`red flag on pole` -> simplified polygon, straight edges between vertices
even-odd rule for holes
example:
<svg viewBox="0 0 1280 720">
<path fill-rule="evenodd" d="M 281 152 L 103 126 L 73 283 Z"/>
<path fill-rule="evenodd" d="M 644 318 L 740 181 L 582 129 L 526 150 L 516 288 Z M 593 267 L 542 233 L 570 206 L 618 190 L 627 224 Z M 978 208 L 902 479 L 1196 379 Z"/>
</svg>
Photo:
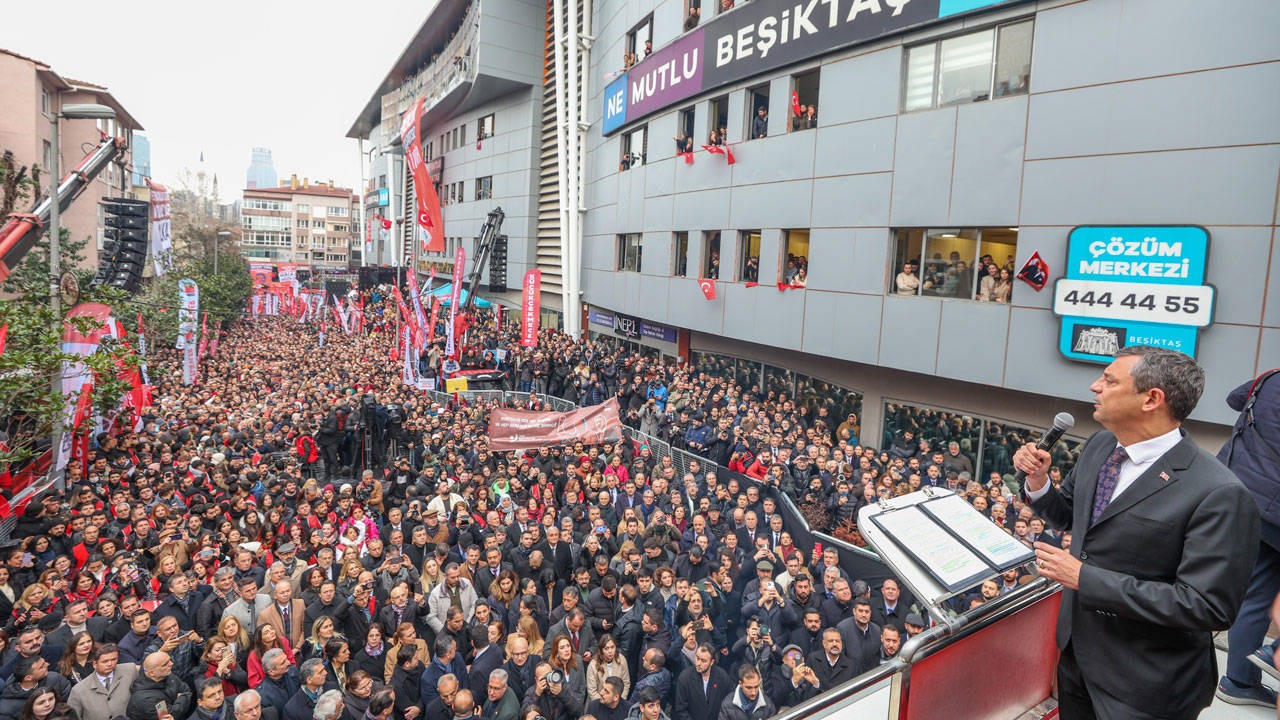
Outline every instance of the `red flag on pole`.
<svg viewBox="0 0 1280 720">
<path fill-rule="evenodd" d="M 6 324 L 1 326 L 0 327 L 0 355 L 2 355 L 4 351 L 7 340 L 8 325 Z"/>
<path fill-rule="evenodd" d="M 736 159 L 733 153 L 730 145 L 726 144 L 724 147 L 725 154 L 726 156 L 727 164 L 731 165 L 735 163 Z"/>
<path fill-rule="evenodd" d="M 682 153 L 685 163 L 690 165 L 694 164 L 694 156 L 692 152 L 686 152 Z"/>
<path fill-rule="evenodd" d="M 423 157 L 420 125 L 425 98 L 420 97 L 403 117 L 400 132 L 408 166 L 414 182 L 415 193 L 417 197 L 415 234 L 420 238 L 423 252 L 444 252 L 445 243 L 442 213 L 439 199 Z"/>
<path fill-rule="evenodd" d="M 791 96 L 791 107 L 794 114 L 797 118 L 803 114 L 798 94 L 798 91 L 793 89 Z"/>
<path fill-rule="evenodd" d="M 716 284 L 714 280 L 704 278 L 698 280 L 698 285 L 707 301 L 711 301 L 716 299 Z"/>
</svg>

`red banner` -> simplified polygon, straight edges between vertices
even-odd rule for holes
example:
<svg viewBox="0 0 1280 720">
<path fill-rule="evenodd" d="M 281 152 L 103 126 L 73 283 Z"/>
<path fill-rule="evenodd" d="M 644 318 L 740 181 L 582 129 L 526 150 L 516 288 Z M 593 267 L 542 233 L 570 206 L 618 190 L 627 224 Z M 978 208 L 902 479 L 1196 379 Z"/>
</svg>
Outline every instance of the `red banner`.
<svg viewBox="0 0 1280 720">
<path fill-rule="evenodd" d="M 417 201 L 417 214 L 416 223 L 423 250 L 427 252 L 441 252 L 445 250 L 442 213 L 439 199 L 432 183 L 423 158 L 420 130 L 420 123 L 423 106 L 423 98 L 419 98 L 404 116 L 400 132 L 408 166 L 414 181 L 414 188 Z"/>
<path fill-rule="evenodd" d="M 430 343 L 434 340 L 436 324 L 437 324 L 441 302 L 440 298 L 436 297 L 433 300 L 428 329 L 427 332 L 427 342 Z"/>
<path fill-rule="evenodd" d="M 465 262 L 465 246 L 459 246 L 457 251 L 453 271 L 450 301 L 451 299 L 445 355 L 457 359 L 461 352 L 456 352 L 455 341 L 455 329 L 461 295 L 461 287 Z"/>
<path fill-rule="evenodd" d="M 521 345 L 527 347 L 536 347 L 540 320 L 540 300 L 541 270 L 534 268 L 525 273 L 523 284 L 522 317 L 521 316 L 522 328 Z"/>
<path fill-rule="evenodd" d="M 622 433 L 617 396 L 610 398 L 603 404 L 566 412 L 549 412 L 528 410 L 495 408 L 491 411 L 489 423 L 489 448 L 498 452 L 526 450 L 581 441 L 587 444 L 621 441 Z"/>
</svg>

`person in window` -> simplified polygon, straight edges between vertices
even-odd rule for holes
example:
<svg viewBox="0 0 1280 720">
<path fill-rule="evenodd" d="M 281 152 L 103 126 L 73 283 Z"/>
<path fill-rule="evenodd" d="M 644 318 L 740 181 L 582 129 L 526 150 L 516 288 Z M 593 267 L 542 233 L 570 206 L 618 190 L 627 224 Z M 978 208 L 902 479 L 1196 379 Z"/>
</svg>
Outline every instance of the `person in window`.
<svg viewBox="0 0 1280 720">
<path fill-rule="evenodd" d="M 747 260 L 743 270 L 743 279 L 747 282 L 758 282 L 759 276 L 759 260 L 758 256 L 750 256 Z"/>
<path fill-rule="evenodd" d="M 712 250 L 708 264 L 707 277 L 709 279 L 717 280 L 719 276 L 720 262 L 719 253 Z"/>
<path fill-rule="evenodd" d="M 957 260 L 949 273 L 951 284 L 951 294 L 953 297 L 966 299 L 970 297 L 973 291 L 974 285 L 973 272 L 964 260 Z"/>
<path fill-rule="evenodd" d="M 653 47 L 652 40 L 645 40 L 644 47 L 644 57 L 648 58 L 647 57 L 653 53 Z M 700 11 L 696 7 L 695 9 L 699 14 L 700 19 Z"/>
<path fill-rule="evenodd" d="M 800 268 L 793 279 L 791 280 L 790 284 L 796 287 L 802 288 L 807 287 L 807 272 L 804 268 Z"/>
<path fill-rule="evenodd" d="M 806 124 L 805 126 L 806 118 L 807 106 L 802 104 L 798 106 L 800 111 L 791 118 L 791 127 L 793 131 L 797 131 L 807 129 Z"/>
<path fill-rule="evenodd" d="M 688 11 L 684 24 L 684 30 L 687 31 L 694 29 L 699 24 L 700 18 L 700 9 L 697 7 L 691 7 Z M 648 53 L 648 48 L 646 48 L 646 56 Z"/>
<path fill-rule="evenodd" d="M 734 5 L 734 0 L 721 0 L 720 6 L 720 10 L 722 13 L 727 11 L 733 9 Z"/>
<path fill-rule="evenodd" d="M 992 288 L 992 299 L 998 303 L 1009 303 L 1011 300 L 1012 284 L 1012 274 L 1010 270 L 1002 267 L 999 271 L 999 276 Z"/>
<path fill-rule="evenodd" d="M 917 266 L 915 261 L 909 260 L 904 263 L 902 271 L 896 276 L 895 283 L 895 290 L 898 295 L 907 296 L 917 295 L 921 282 L 916 273 Z"/>
<path fill-rule="evenodd" d="M 768 131 L 768 122 L 767 109 L 764 105 L 757 107 L 756 115 L 752 121 L 752 139 L 758 139 L 767 137 Z"/>
<path fill-rule="evenodd" d="M 809 104 L 805 110 L 805 116 L 804 116 L 806 129 L 815 129 L 818 125 L 816 104 Z"/>
</svg>

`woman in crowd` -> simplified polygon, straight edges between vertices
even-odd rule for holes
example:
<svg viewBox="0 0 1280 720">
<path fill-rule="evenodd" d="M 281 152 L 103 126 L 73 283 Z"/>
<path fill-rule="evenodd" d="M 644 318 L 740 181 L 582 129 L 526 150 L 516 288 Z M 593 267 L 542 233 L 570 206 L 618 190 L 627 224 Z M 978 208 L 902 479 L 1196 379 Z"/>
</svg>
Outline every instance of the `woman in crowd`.
<svg viewBox="0 0 1280 720">
<path fill-rule="evenodd" d="M 249 688 L 249 681 L 247 669 L 238 662 L 235 652 L 225 641 L 215 638 L 206 642 L 202 660 L 205 666 L 201 677 L 217 677 L 221 679 L 225 697 L 231 697 Z"/>
<path fill-rule="evenodd" d="M 381 682 L 385 682 L 387 678 L 385 671 L 387 652 L 390 646 L 384 642 L 383 635 L 381 628 L 377 623 L 372 623 L 366 633 L 363 645 L 355 654 L 350 664 L 353 669 L 366 672 L 370 677 L 376 678 Z"/>
<path fill-rule="evenodd" d="M 87 630 L 74 634 L 70 643 L 65 649 L 56 670 L 70 681 L 73 685 L 93 673 L 92 665 L 89 659 L 95 645 L 93 638 Z"/>
<path fill-rule="evenodd" d="M 253 634 L 250 653 L 247 664 L 247 672 L 249 687 L 256 687 L 261 682 L 265 675 L 262 659 L 266 652 L 272 649 L 281 649 L 292 664 L 297 664 L 294 652 L 287 638 L 279 635 L 271 624 L 264 624 L 257 627 Z"/>
<path fill-rule="evenodd" d="M 337 636 L 335 621 L 332 617 L 323 614 L 313 622 L 310 635 L 304 641 L 299 652 L 299 662 L 314 658 L 324 658 L 326 644 Z"/>
</svg>

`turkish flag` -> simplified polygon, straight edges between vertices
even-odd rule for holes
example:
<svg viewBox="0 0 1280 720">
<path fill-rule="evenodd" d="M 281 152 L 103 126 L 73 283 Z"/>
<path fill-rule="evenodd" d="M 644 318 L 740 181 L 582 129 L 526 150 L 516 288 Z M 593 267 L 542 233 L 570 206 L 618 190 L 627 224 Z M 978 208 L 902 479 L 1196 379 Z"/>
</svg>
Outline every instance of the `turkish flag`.
<svg viewBox="0 0 1280 720">
<path fill-rule="evenodd" d="M 702 148 L 706 151 L 712 154 L 724 154 L 724 147 L 717 145 L 702 145 Z"/>
<path fill-rule="evenodd" d="M 392 220 L 384 217 L 380 217 L 381 227 L 385 230 L 389 230 L 392 228 L 393 224 Z"/>
<path fill-rule="evenodd" d="M 1035 251 L 1019 271 L 1017 277 L 1033 287 L 1038 292 L 1042 290 L 1047 283 L 1050 268 L 1041 256 Z"/>
<path fill-rule="evenodd" d="M 798 117 L 802 114 L 801 105 L 799 100 L 798 91 L 793 90 L 791 96 L 791 105 L 794 115 Z"/>
<path fill-rule="evenodd" d="M 686 152 L 682 153 L 685 163 L 690 165 L 694 163 L 694 156 L 692 152 Z"/>
<path fill-rule="evenodd" d="M 709 301 L 716 300 L 716 285 L 714 280 L 704 278 L 698 280 L 698 285 L 704 296 Z"/>
<path fill-rule="evenodd" d="M 727 143 L 724 147 L 724 151 L 726 156 L 727 164 L 731 165 L 735 163 L 736 159 L 732 151 L 731 147 Z"/>
</svg>

